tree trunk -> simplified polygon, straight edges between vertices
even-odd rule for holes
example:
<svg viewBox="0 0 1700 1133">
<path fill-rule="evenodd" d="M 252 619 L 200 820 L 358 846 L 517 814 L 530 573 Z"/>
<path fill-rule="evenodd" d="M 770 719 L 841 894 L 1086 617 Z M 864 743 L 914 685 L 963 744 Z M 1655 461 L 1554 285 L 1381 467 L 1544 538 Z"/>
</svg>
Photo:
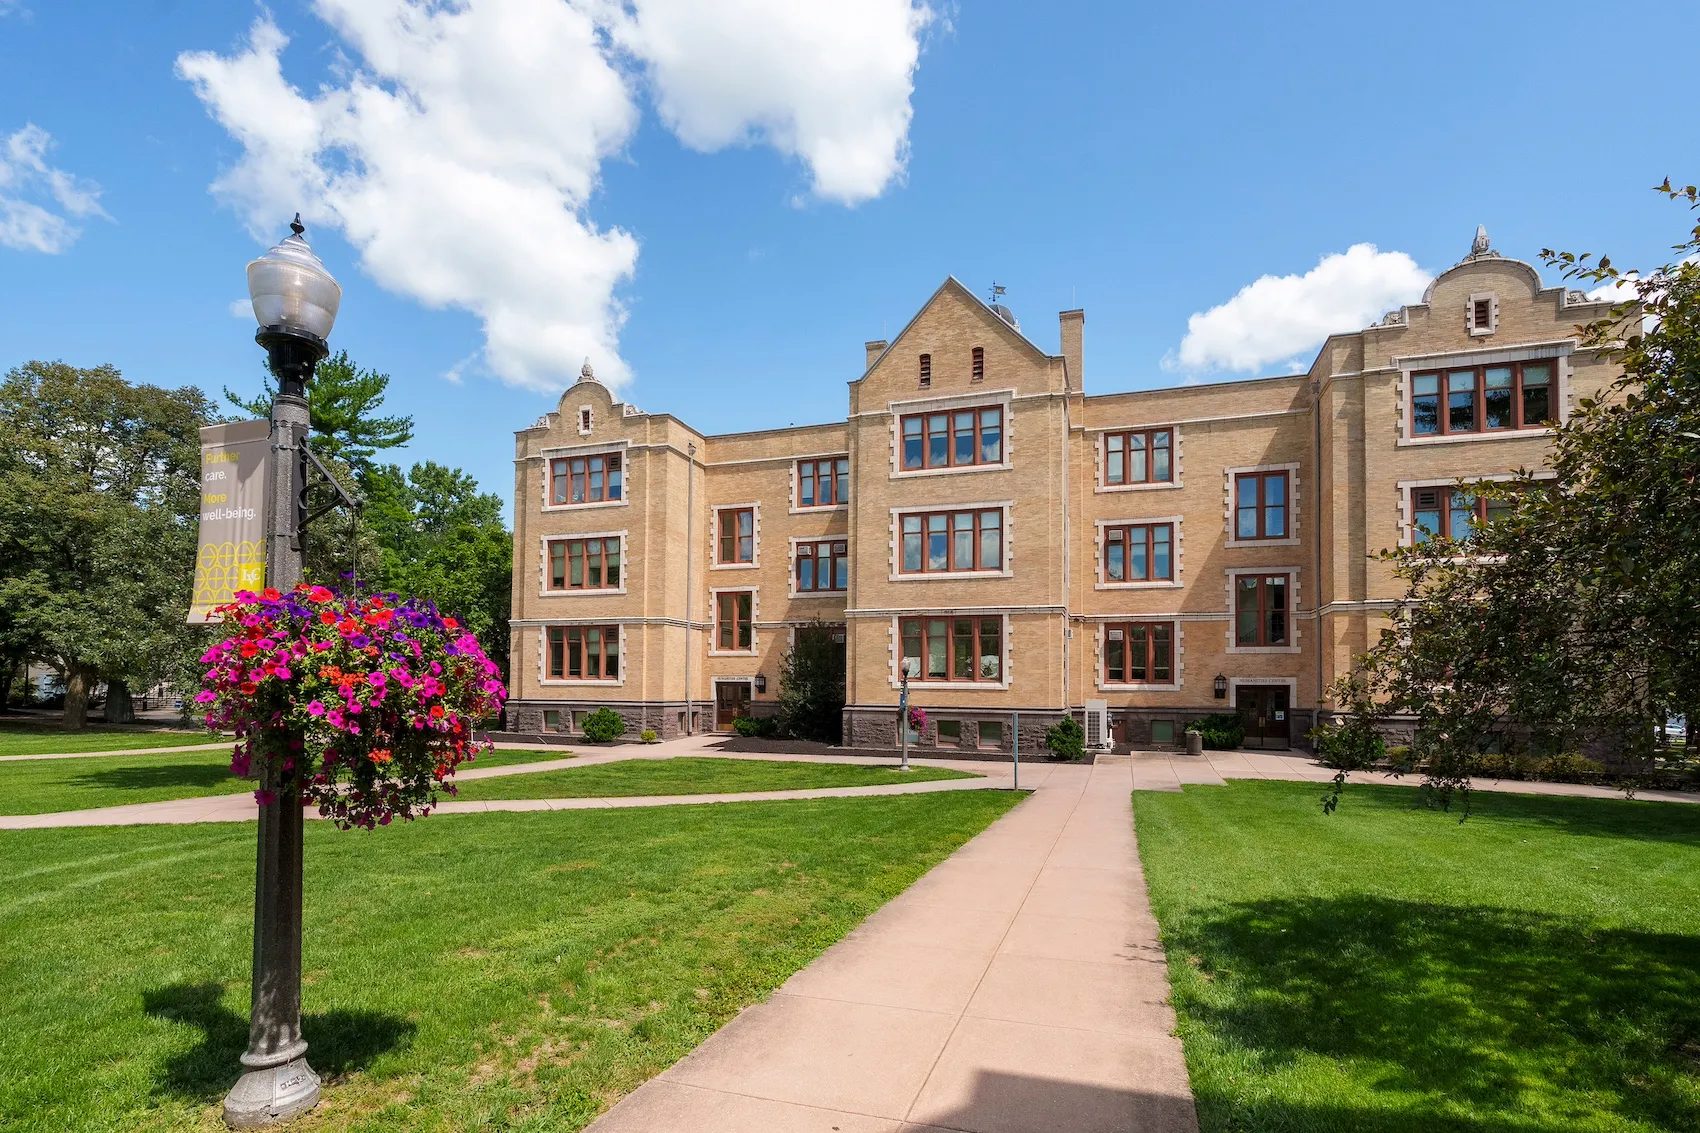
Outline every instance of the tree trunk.
<svg viewBox="0 0 1700 1133">
<path fill-rule="evenodd" d="M 135 716 L 131 694 L 126 681 L 119 679 L 112 679 L 108 682 L 105 706 L 105 719 L 108 724 L 129 724 L 135 722 Z"/>
<path fill-rule="evenodd" d="M 68 664 L 65 668 L 65 697 L 63 721 L 66 727 L 72 729 L 81 729 L 87 726 L 88 705 L 90 694 L 97 671 L 91 666 Z"/>
</svg>

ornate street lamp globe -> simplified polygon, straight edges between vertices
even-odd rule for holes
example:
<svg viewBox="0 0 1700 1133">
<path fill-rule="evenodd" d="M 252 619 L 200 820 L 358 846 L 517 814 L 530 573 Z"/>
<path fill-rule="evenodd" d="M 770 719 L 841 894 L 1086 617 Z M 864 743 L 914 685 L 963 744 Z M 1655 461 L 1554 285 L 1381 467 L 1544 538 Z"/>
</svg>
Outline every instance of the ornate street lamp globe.
<svg viewBox="0 0 1700 1133">
<path fill-rule="evenodd" d="M 341 288 L 303 238 L 304 229 L 298 213 L 291 225 L 292 234 L 246 267 L 252 308 L 259 327 L 255 340 L 267 349 L 272 369 L 282 383 L 284 395 L 304 396 L 305 382 L 310 379 L 316 362 L 328 353 L 327 341 L 340 307 Z"/>
</svg>

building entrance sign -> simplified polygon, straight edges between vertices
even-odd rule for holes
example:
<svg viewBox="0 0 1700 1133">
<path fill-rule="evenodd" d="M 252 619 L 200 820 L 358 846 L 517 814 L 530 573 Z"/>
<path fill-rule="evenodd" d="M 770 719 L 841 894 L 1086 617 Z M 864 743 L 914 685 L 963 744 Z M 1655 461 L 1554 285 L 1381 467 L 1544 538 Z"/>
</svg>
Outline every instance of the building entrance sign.
<svg viewBox="0 0 1700 1133">
<path fill-rule="evenodd" d="M 209 621 L 215 608 L 231 601 L 236 591 L 263 589 L 266 578 L 266 544 L 271 421 L 255 420 L 203 427 L 200 431 L 201 462 L 200 483 L 201 498 L 198 545 L 192 599 L 187 621 L 195 625 Z"/>
</svg>

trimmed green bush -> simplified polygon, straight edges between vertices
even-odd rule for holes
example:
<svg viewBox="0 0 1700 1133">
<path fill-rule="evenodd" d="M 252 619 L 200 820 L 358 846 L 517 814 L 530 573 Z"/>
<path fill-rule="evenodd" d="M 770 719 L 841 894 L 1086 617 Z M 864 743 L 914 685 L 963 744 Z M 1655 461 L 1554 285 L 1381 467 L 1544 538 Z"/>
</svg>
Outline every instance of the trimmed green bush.
<svg viewBox="0 0 1700 1133">
<path fill-rule="evenodd" d="M 778 720 L 773 717 L 761 717 L 741 716 L 735 718 L 733 722 L 734 731 L 741 737 L 772 738 L 778 735 Z"/>
<path fill-rule="evenodd" d="M 1071 716 L 1066 716 L 1046 730 L 1043 744 L 1058 757 L 1071 760 L 1082 759 L 1085 753 L 1084 742 L 1084 732 L 1080 724 Z"/>
<path fill-rule="evenodd" d="M 658 735 L 654 729 L 644 729 L 640 734 L 640 740 L 645 743 L 653 743 L 657 741 Z"/>
<path fill-rule="evenodd" d="M 1214 750 L 1230 750 L 1240 747 L 1244 739 L 1244 727 L 1238 715 L 1233 713 L 1221 713 L 1208 716 L 1187 725 L 1187 730 L 1201 733 L 1204 748 Z"/>
<path fill-rule="evenodd" d="M 586 716 L 582 725 L 583 734 L 588 741 L 600 743 L 610 741 L 626 733 L 626 725 L 623 717 L 611 708 L 604 706 Z"/>
</svg>

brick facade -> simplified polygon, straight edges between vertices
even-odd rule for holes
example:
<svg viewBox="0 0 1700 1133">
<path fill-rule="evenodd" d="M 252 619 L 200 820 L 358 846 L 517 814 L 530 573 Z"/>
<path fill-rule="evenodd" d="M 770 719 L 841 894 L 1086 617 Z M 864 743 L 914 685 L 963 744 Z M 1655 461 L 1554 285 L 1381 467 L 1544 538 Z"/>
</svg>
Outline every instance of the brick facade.
<svg viewBox="0 0 1700 1133">
<path fill-rule="evenodd" d="M 1119 393 L 1085 392 L 1082 311 L 1059 315 L 1061 354 L 1049 356 L 955 280 L 947 280 L 892 342 L 870 342 L 841 423 L 706 437 L 675 418 L 619 404 L 589 372 L 562 396 L 558 410 L 517 433 L 511 729 L 572 728 L 572 713 L 609 705 L 664 736 L 716 727 L 716 692 L 748 697 L 751 714 L 770 712 L 792 628 L 816 619 L 844 626 L 848 663 L 845 743 L 860 747 L 894 747 L 904 619 L 920 618 L 922 668 L 945 678 L 912 681 L 910 697 L 932 717 L 920 748 L 939 745 L 938 721 L 954 722 L 965 746 L 1009 747 L 1011 714 L 1020 711 L 1023 752 L 1060 716 L 1106 701 L 1116 741 L 1165 747 L 1196 717 L 1262 704 L 1264 742 L 1299 744 L 1325 704 L 1320 694 L 1375 638 L 1400 587 L 1374 552 L 1412 538 L 1412 490 L 1542 465 L 1546 429 L 1485 430 L 1480 400 L 1475 432 L 1421 436 L 1413 419 L 1414 376 L 1523 362 L 1551 367 L 1550 406 L 1558 417 L 1616 376 L 1605 357 L 1578 345 L 1575 328 L 1608 309 L 1577 292 L 1545 287 L 1532 267 L 1490 252 L 1471 255 L 1437 279 L 1422 300 L 1361 331 L 1329 337 L 1306 374 Z M 971 522 L 996 533 L 996 567 L 958 570 L 958 533 L 950 531 L 944 570 L 905 570 L 903 516 L 955 512 Z M 572 536 L 621 540 L 621 584 L 596 591 L 549 589 L 550 539 Z M 948 435 L 946 458 L 974 455 L 976 463 L 905 468 L 903 417 L 954 426 L 995 409 L 1000 451 Z M 619 501 L 549 504 L 551 461 L 619 453 L 624 477 Z M 618 677 L 550 673 L 550 627 L 618 637 Z M 848 460 L 849 504 L 801 507 L 799 461 Z M 1142 482 L 1109 482 L 1127 433 L 1167 446 L 1169 479 Z M 848 545 L 848 587 L 820 594 L 799 589 L 799 560 L 824 544 Z M 1276 536 L 1239 538 L 1240 479 L 1276 479 L 1280 510 L 1263 513 Z M 721 561 L 720 517 L 749 509 L 750 561 Z M 1167 578 L 1110 577 L 1128 540 L 1169 566 Z M 1111 681 L 1116 650 L 1151 660 L 1142 682 Z M 721 603 L 736 613 L 746 593 L 751 637 L 717 627 Z M 1491 297 L 1493 324 L 1474 326 L 1474 301 Z M 1235 606 L 1256 612 L 1254 643 Z"/>
</svg>

